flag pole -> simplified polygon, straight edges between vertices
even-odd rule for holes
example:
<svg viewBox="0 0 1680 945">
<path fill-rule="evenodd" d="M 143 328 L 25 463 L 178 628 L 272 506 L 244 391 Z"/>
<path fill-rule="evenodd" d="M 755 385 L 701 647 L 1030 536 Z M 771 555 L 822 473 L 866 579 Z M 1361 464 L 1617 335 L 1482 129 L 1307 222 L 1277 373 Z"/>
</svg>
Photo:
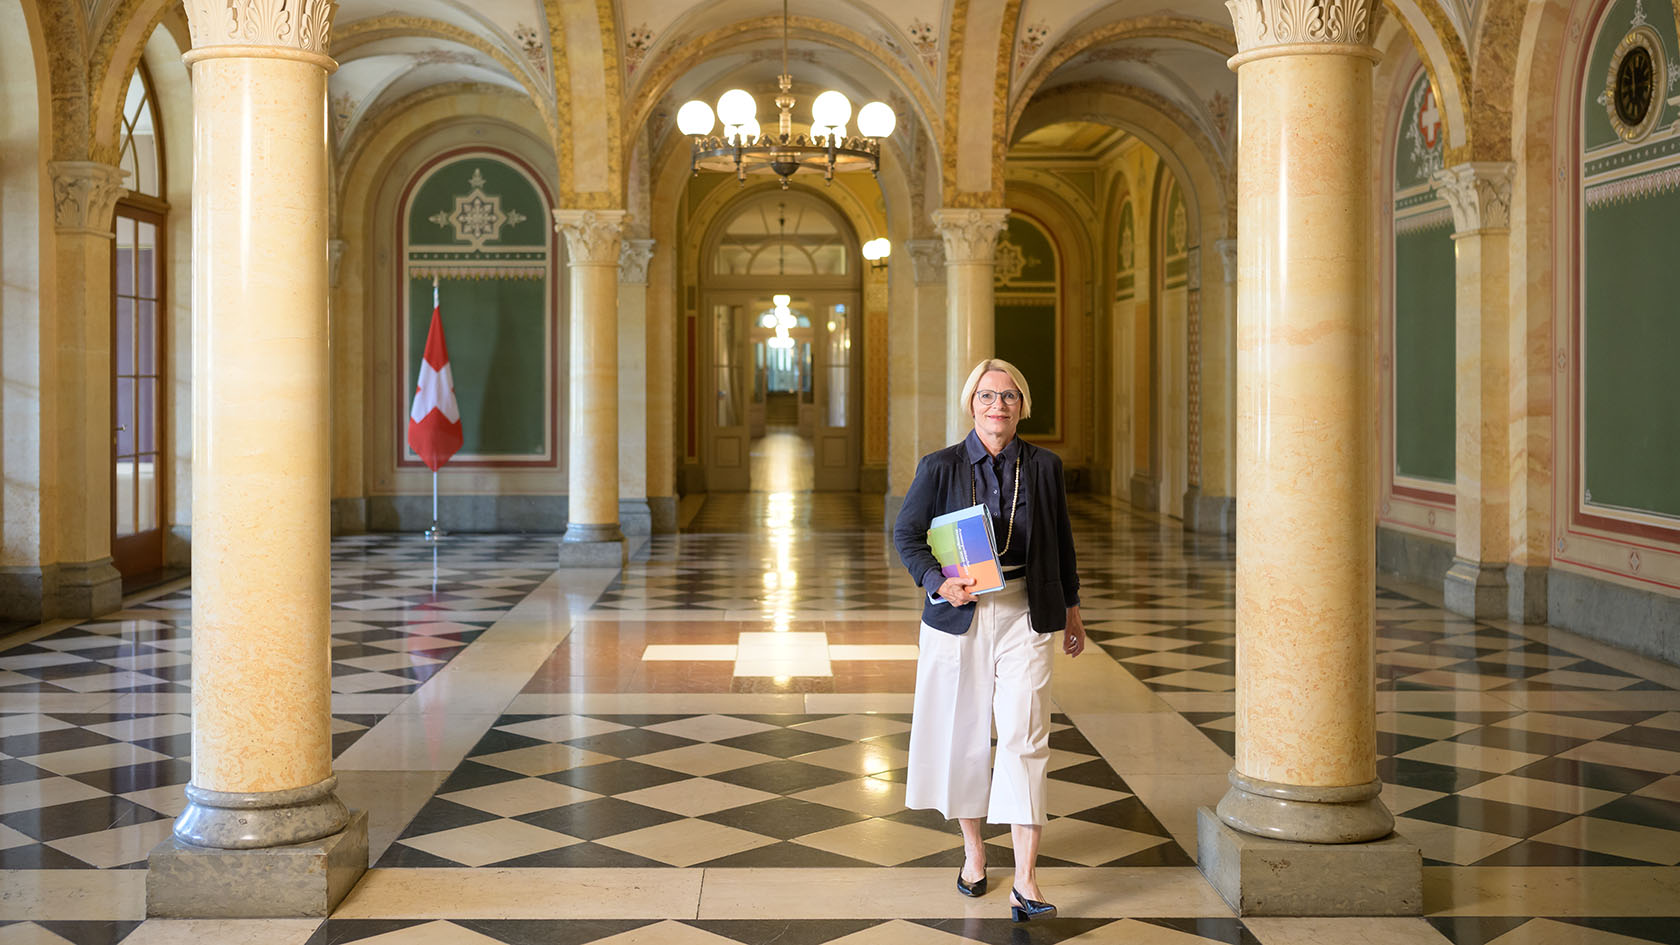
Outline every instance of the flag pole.
<svg viewBox="0 0 1680 945">
<path fill-rule="evenodd" d="M 429 542 L 439 542 L 448 534 L 438 525 L 438 470 L 432 469 L 432 483 L 431 526 L 424 534 L 425 540 Z M 434 312 L 439 310 L 439 278 L 434 273 L 433 282 L 433 294 Z M 434 561 L 434 585 L 435 583 L 435 559 Z"/>
</svg>

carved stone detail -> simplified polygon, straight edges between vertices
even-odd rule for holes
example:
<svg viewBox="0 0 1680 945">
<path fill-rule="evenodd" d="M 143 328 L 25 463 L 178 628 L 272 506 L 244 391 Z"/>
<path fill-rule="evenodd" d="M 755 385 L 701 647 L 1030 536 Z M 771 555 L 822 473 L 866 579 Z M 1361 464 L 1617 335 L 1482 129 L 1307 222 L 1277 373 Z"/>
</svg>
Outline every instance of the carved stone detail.
<svg viewBox="0 0 1680 945">
<path fill-rule="evenodd" d="M 223 45 L 242 45 L 286 47 L 325 56 L 329 47 L 332 22 L 338 7 L 336 0 L 187 0 L 186 7 L 193 48 Z"/>
<path fill-rule="evenodd" d="M 993 262 L 998 235 L 1003 231 L 1010 211 L 1005 208 L 946 208 L 933 211 L 932 219 L 943 240 L 946 264 L 989 263 Z"/>
<path fill-rule="evenodd" d="M 919 239 L 907 241 L 906 250 L 912 261 L 915 283 L 919 285 L 941 283 L 945 281 L 945 262 L 943 241 L 935 239 Z"/>
<path fill-rule="evenodd" d="M 1431 178 L 1435 188 L 1447 201 L 1452 211 L 1456 236 L 1481 232 L 1509 232 L 1511 192 L 1515 169 L 1512 162 L 1468 162 L 1437 170 Z"/>
<path fill-rule="evenodd" d="M 1232 15 L 1239 53 L 1270 46 L 1301 44 L 1329 44 L 1368 45 L 1374 29 L 1373 0 L 1227 0 L 1226 5 Z"/>
<path fill-rule="evenodd" d="M 53 189 L 55 230 L 61 233 L 80 233 L 109 237 L 114 236 L 113 215 L 116 202 L 126 191 L 124 180 L 126 173 L 117 167 L 97 162 L 85 161 L 50 162 L 48 167 Z"/>
<path fill-rule="evenodd" d="M 627 211 L 620 210 L 556 209 L 553 213 L 557 231 L 565 237 L 570 265 L 619 266 L 622 230 L 628 219 Z"/>
<path fill-rule="evenodd" d="M 1215 241 L 1214 246 L 1220 258 L 1223 267 L 1224 283 L 1228 285 L 1233 285 L 1237 282 L 1238 267 L 1237 241 L 1233 239 L 1221 239 Z"/>
<path fill-rule="evenodd" d="M 647 285 L 649 278 L 649 266 L 656 241 L 652 239 L 623 239 L 618 263 L 620 284 Z"/>
</svg>

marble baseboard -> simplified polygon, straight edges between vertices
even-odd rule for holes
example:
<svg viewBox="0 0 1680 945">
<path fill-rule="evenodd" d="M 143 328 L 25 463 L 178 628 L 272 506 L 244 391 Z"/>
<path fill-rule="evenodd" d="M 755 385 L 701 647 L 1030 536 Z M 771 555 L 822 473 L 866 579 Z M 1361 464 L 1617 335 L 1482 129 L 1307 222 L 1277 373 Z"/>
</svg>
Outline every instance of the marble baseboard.
<svg viewBox="0 0 1680 945">
<path fill-rule="evenodd" d="M 1183 499 L 1184 518 L 1183 522 L 1185 531 L 1228 536 L 1234 536 L 1236 527 L 1236 507 L 1234 497 L 1204 494 L 1198 486 L 1191 486 L 1186 492 Z"/>
<path fill-rule="evenodd" d="M 368 499 L 364 497 L 332 498 L 330 505 L 330 527 L 332 535 L 355 534 L 365 533 L 368 529 Z"/>
<path fill-rule="evenodd" d="M 55 597 L 57 577 L 57 565 L 46 566 L 18 566 L 0 567 L 0 621 L 11 623 L 38 623 L 53 616 L 47 611 L 47 602 Z"/>
<path fill-rule="evenodd" d="M 568 501 L 566 495 L 439 495 L 439 523 L 446 531 L 464 533 L 559 533 L 564 531 L 567 521 Z M 366 530 L 378 532 L 421 532 L 431 526 L 431 498 L 429 494 L 368 496 Z"/>
<path fill-rule="evenodd" d="M 647 498 L 650 516 L 650 534 L 674 534 L 679 530 L 678 509 L 678 499 L 673 496 L 656 496 Z"/>
<path fill-rule="evenodd" d="M 368 867 L 367 813 L 357 810 L 345 830 L 317 841 L 249 850 L 225 850 L 191 846 L 170 837 L 153 849 L 147 861 L 147 916 L 169 918 L 266 918 L 327 916 L 345 897 Z"/>
<path fill-rule="evenodd" d="M 1507 619 L 1527 624 L 1545 624 L 1548 620 L 1549 581 L 1550 569 L 1543 566 L 1527 566 L 1513 563 L 1507 566 L 1506 572 L 1507 596 Z"/>
<path fill-rule="evenodd" d="M 559 567 L 603 567 L 618 568 L 623 566 L 626 559 L 627 542 L 620 538 L 616 540 L 592 540 L 570 541 L 562 539 L 558 543 L 557 561 Z"/>
<path fill-rule="evenodd" d="M 1680 626 L 1680 598 L 1632 588 L 1552 567 L 1546 577 L 1547 620 L 1551 625 L 1673 664 L 1680 665 L 1680 634 L 1674 629 Z"/>
<path fill-rule="evenodd" d="M 619 525 L 623 535 L 647 535 L 652 533 L 652 512 L 646 497 L 636 499 L 621 499 L 619 503 Z"/>
<path fill-rule="evenodd" d="M 1453 563 L 1455 549 L 1451 542 L 1378 526 L 1376 537 L 1377 566 L 1379 571 L 1424 584 L 1439 587 Z"/>
<path fill-rule="evenodd" d="M 1420 848 L 1396 834 L 1370 843 L 1329 844 L 1299 843 L 1264 838 L 1237 831 L 1225 824 L 1210 808 L 1198 808 L 1198 866 L 1223 899 L 1241 916 L 1419 916 L 1423 912 L 1422 861 Z"/>
</svg>

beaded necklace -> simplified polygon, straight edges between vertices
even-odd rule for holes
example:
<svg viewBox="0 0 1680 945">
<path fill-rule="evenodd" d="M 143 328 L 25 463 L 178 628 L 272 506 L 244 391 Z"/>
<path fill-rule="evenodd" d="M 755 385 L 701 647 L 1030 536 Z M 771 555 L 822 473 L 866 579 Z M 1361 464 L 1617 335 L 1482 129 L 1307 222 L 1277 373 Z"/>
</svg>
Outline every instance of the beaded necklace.
<svg viewBox="0 0 1680 945">
<path fill-rule="evenodd" d="M 1015 468 L 1013 493 L 1008 521 L 1005 546 L 998 552 L 999 560 L 1007 552 L 1012 541 L 1013 527 L 1019 494 L 1021 458 L 1018 452 Z M 973 464 L 970 464 L 971 494 L 971 504 L 978 504 L 977 491 L 977 483 Z"/>
</svg>

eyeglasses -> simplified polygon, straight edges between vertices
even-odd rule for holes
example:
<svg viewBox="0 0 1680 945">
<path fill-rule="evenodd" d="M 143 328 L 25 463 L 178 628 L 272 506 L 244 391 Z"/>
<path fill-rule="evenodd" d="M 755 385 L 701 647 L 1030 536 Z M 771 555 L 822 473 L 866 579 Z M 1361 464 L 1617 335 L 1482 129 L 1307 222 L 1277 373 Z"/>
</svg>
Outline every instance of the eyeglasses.
<svg viewBox="0 0 1680 945">
<path fill-rule="evenodd" d="M 976 396 L 982 405 L 990 406 L 1000 398 L 1006 407 L 1012 407 L 1022 402 L 1022 394 L 1016 390 L 1007 390 L 1000 392 L 984 389 L 976 390 Z"/>
</svg>

